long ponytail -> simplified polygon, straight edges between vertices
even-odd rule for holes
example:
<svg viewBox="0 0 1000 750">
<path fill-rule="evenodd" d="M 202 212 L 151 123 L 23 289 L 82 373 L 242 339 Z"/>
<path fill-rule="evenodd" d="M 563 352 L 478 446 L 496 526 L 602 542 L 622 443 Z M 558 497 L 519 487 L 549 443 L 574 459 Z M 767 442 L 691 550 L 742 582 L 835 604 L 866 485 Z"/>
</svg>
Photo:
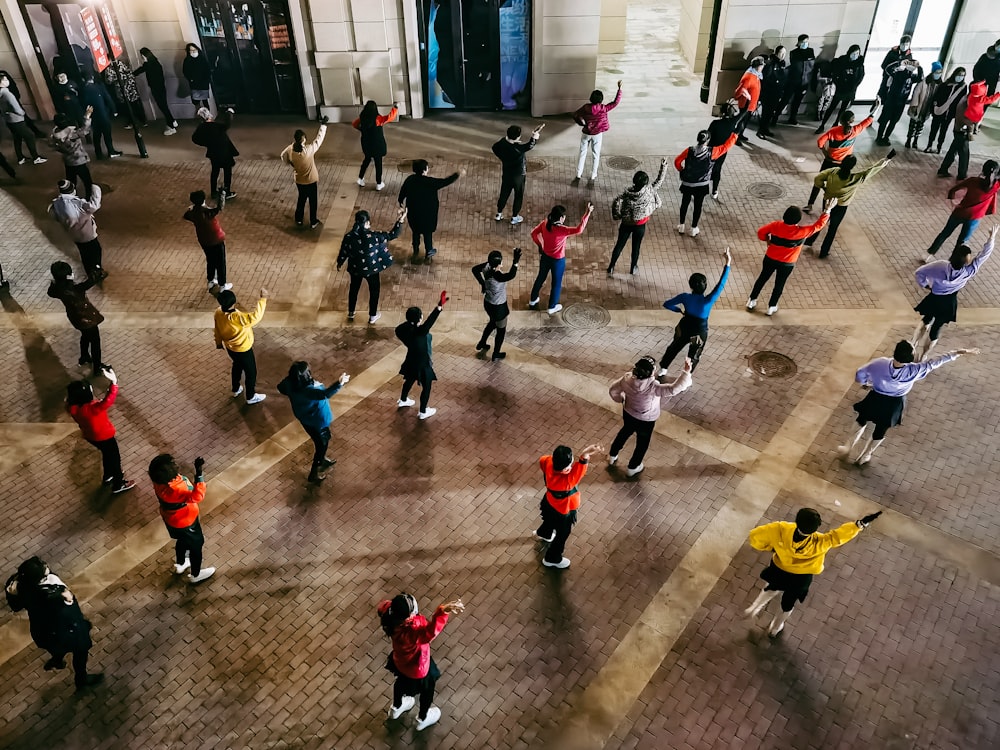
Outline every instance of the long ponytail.
<svg viewBox="0 0 1000 750">
<path fill-rule="evenodd" d="M 554 225 L 565 218 L 567 213 L 566 208 L 561 205 L 557 205 L 552 208 L 547 217 L 546 226 L 546 231 L 551 231 Z"/>
</svg>

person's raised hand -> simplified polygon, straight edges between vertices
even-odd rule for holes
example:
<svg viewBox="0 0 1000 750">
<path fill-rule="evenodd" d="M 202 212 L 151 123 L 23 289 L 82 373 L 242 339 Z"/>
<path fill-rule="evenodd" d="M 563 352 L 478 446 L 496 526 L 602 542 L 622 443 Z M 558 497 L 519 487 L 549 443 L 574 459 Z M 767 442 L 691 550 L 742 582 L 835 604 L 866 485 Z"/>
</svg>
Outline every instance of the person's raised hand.
<svg viewBox="0 0 1000 750">
<path fill-rule="evenodd" d="M 995 239 L 997 235 L 1000 230 L 1000 224 L 995 224 L 990 231 L 990 239 Z"/>
<path fill-rule="evenodd" d="M 460 614 L 464 612 L 465 606 L 461 599 L 458 599 L 440 604 L 440 609 L 447 614 Z"/>
<path fill-rule="evenodd" d="M 660 164 L 662 166 L 666 165 L 668 162 L 668 161 L 667 157 L 661 157 Z"/>
<path fill-rule="evenodd" d="M 978 355 L 981 353 L 981 349 L 977 348 L 964 348 L 956 350 L 956 354 L 961 355 Z"/>
<path fill-rule="evenodd" d="M 589 215 L 593 213 L 595 209 L 594 203 L 588 202 L 587 205 L 586 209 L 586 213 Z"/>
<path fill-rule="evenodd" d="M 448 298 L 447 293 L 444 289 L 441 293 L 440 298 L 439 304 L 438 306 L 443 308 L 446 302 L 449 301 L 449 296 Z"/>
<path fill-rule="evenodd" d="M 522 249 L 519 247 L 515 247 L 513 251 L 513 264 L 517 264 L 520 262 L 522 255 Z"/>
<path fill-rule="evenodd" d="M 319 119 L 319 121 L 321 125 L 325 125 L 329 123 L 329 118 L 328 116 L 324 114 Z"/>
<path fill-rule="evenodd" d="M 103 376 L 113 384 L 117 384 L 118 380 L 117 374 L 114 371 L 110 366 L 102 367 Z"/>
<path fill-rule="evenodd" d="M 835 198 L 830 198 L 826 205 L 824 209 L 824 213 L 828 214 L 835 208 L 838 203 L 838 199 L 834 197 Z"/>
<path fill-rule="evenodd" d="M 195 470 L 196 475 L 202 475 L 204 470 L 205 461 L 203 457 L 200 456 L 195 459 L 193 463 Z"/>
<path fill-rule="evenodd" d="M 92 115 L 93 111 L 93 106 L 89 105 L 88 105 L 85 110 L 85 115 L 89 116 Z"/>
<path fill-rule="evenodd" d="M 691 374 L 693 370 L 693 365 L 692 361 L 690 357 L 686 357 L 684 363 L 682 370 L 684 373 Z"/>
<path fill-rule="evenodd" d="M 602 445 L 598 444 L 593 444 L 586 447 L 582 452 L 581 456 L 584 460 L 588 460 L 593 454 L 598 453 L 603 453 L 604 449 Z"/>
<path fill-rule="evenodd" d="M 545 127 L 545 123 L 540 123 L 542 124 L 539 124 L 534 128 L 532 132 L 537 135 Z"/>
<path fill-rule="evenodd" d="M 267 289 L 263 287 L 260 290 L 260 297 L 264 299 L 268 298 L 269 297 L 269 293 Z"/>
<path fill-rule="evenodd" d="M 856 522 L 861 528 L 865 528 L 880 517 L 883 511 L 880 511 L 867 515 L 860 519 Z"/>
<path fill-rule="evenodd" d="M 340 385 L 346 385 L 350 380 L 350 375 L 345 372 L 340 376 L 339 381 Z"/>
<path fill-rule="evenodd" d="M 731 265 L 732 261 L 731 249 L 727 246 L 723 253 L 727 266 Z"/>
<path fill-rule="evenodd" d="M 617 87 L 619 90 L 622 89 L 623 82 L 621 79 L 617 81 Z"/>
</svg>

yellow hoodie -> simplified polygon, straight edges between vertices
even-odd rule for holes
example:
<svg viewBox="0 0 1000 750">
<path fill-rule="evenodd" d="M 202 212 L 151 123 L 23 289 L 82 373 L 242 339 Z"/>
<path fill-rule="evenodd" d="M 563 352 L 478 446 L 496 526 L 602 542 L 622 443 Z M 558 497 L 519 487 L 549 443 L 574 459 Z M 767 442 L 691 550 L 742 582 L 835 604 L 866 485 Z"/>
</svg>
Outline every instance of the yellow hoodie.
<svg viewBox="0 0 1000 750">
<path fill-rule="evenodd" d="M 215 339 L 217 345 L 221 344 L 228 350 L 236 352 L 246 352 L 252 348 L 254 341 L 254 336 L 252 327 L 258 323 L 264 314 L 267 299 L 260 298 L 254 311 L 248 312 L 237 310 L 226 312 L 221 309 L 216 309 L 214 321 Z"/>
<path fill-rule="evenodd" d="M 818 574 L 823 571 L 825 554 L 831 549 L 843 545 L 858 535 L 862 529 L 854 522 L 849 522 L 827 533 L 814 533 L 799 542 L 794 542 L 793 537 L 796 527 L 795 523 L 787 522 L 776 522 L 757 527 L 750 532 L 749 541 L 753 548 L 763 551 L 773 551 L 773 560 L 776 566 L 789 573 L 798 574 Z"/>
</svg>

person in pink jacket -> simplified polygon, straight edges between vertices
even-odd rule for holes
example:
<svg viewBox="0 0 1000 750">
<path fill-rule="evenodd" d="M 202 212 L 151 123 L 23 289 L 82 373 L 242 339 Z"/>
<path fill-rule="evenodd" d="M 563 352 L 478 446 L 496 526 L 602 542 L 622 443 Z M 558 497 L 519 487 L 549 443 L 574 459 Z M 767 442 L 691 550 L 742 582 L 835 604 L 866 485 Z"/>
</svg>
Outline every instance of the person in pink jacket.
<svg viewBox="0 0 1000 750">
<path fill-rule="evenodd" d="M 628 465 L 627 476 L 632 477 L 644 471 L 643 460 L 649 445 L 656 421 L 660 414 L 663 400 L 681 393 L 692 385 L 692 361 L 686 358 L 683 370 L 672 383 L 660 383 L 654 376 L 656 361 L 653 357 L 647 356 L 639 360 L 631 371 L 612 383 L 609 389 L 610 396 L 615 401 L 623 404 L 623 426 L 614 439 L 609 450 L 609 464 L 615 467 L 621 451 L 629 437 L 636 434 L 636 445 Z"/>
<path fill-rule="evenodd" d="M 539 271 L 531 290 L 530 309 L 537 309 L 541 288 L 549 274 L 552 273 L 552 285 L 547 312 L 550 316 L 563 309 L 560 303 L 561 288 L 566 258 L 565 253 L 566 237 L 583 233 L 594 210 L 594 205 L 588 202 L 586 211 L 578 225 L 574 227 L 565 227 L 566 209 L 563 205 L 554 205 L 546 220 L 537 225 L 531 232 L 531 237 L 539 250 Z"/>
<path fill-rule="evenodd" d="M 584 169 L 588 152 L 592 153 L 592 170 L 588 183 L 588 187 L 593 187 L 598 171 L 603 135 L 610 128 L 607 113 L 617 107 L 621 100 L 622 92 L 622 80 L 617 83 L 617 93 L 615 99 L 609 104 L 604 104 L 604 93 L 600 90 L 594 90 L 590 97 L 589 103 L 582 106 L 573 115 L 573 119 L 582 129 L 576 177 L 573 182 L 574 186 L 579 185 Z"/>
</svg>

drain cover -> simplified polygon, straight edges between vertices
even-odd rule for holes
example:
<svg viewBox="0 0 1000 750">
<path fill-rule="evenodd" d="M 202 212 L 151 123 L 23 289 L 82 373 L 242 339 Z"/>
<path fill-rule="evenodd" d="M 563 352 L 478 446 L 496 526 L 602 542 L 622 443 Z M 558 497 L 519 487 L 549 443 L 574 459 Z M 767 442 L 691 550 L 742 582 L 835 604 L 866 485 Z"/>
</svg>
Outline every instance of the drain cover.
<svg viewBox="0 0 1000 750">
<path fill-rule="evenodd" d="M 578 303 L 567 306 L 562 312 L 563 322 L 570 327 L 586 329 L 593 329 L 606 327 L 611 321 L 611 315 L 608 310 L 598 305 L 587 303 Z"/>
<path fill-rule="evenodd" d="M 793 376 L 797 371 L 797 366 L 791 358 L 781 353 L 770 351 L 761 351 L 748 356 L 748 365 L 751 370 L 762 377 L 771 378 L 783 378 Z"/>
<path fill-rule="evenodd" d="M 526 171 L 529 173 L 541 171 L 545 169 L 549 166 L 545 160 L 539 159 L 528 159 L 526 165 Z"/>
<path fill-rule="evenodd" d="M 752 196 L 759 199 L 768 200 L 774 200 L 783 197 L 786 193 L 785 189 L 781 186 L 777 184 L 768 182 L 751 183 L 747 188 L 747 192 Z"/>
<path fill-rule="evenodd" d="M 607 164 L 610 168 L 618 170 L 634 170 L 640 165 L 640 161 L 634 158 L 626 156 L 614 156 L 607 159 Z"/>
</svg>

